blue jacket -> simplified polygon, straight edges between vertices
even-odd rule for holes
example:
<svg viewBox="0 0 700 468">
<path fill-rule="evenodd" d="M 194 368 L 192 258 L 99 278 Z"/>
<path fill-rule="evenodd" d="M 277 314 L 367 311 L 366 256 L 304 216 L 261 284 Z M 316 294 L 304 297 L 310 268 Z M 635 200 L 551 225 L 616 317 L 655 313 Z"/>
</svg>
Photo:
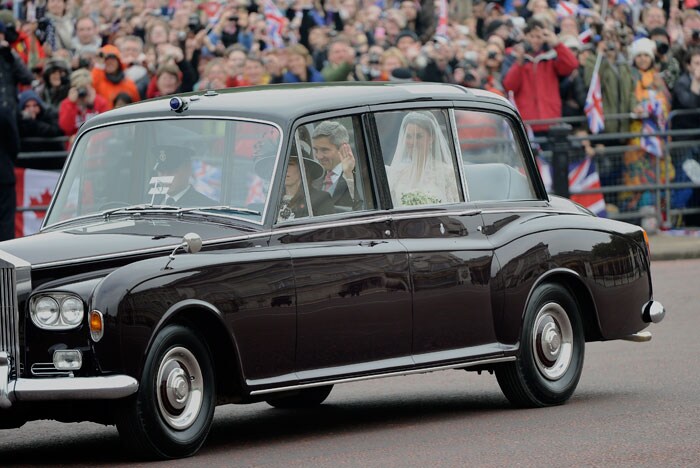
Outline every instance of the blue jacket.
<svg viewBox="0 0 700 468">
<path fill-rule="evenodd" d="M 323 77 L 320 72 L 311 67 L 307 67 L 307 73 L 308 77 L 307 82 L 323 82 L 325 81 Z M 298 83 L 303 81 L 298 76 L 288 71 L 283 74 L 282 79 L 282 83 Z"/>
</svg>

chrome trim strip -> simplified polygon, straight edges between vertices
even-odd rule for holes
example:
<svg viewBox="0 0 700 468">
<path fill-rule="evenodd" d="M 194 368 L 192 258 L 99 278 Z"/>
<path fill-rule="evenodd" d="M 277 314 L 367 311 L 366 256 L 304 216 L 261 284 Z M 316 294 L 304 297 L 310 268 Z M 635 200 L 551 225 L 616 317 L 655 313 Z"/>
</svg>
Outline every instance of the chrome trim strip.
<svg viewBox="0 0 700 468">
<path fill-rule="evenodd" d="M 95 377 L 57 378 L 25 379 L 19 379 L 10 385 L 10 392 L 15 394 L 17 401 L 45 401 L 68 400 L 86 400 L 117 399 L 129 396 L 137 392 L 139 385 L 135 378 L 125 375 L 112 375 L 114 376 Z"/>
<path fill-rule="evenodd" d="M 402 213 L 394 215 L 393 218 L 400 220 L 422 218 L 448 216 L 473 216 L 478 215 L 482 213 L 482 209 L 470 209 L 464 210 L 451 210 L 439 212 L 434 212 L 428 213 L 420 212 Z"/>
<path fill-rule="evenodd" d="M 505 356 L 507 357 L 492 358 L 469 362 L 415 369 L 411 369 L 403 371 L 392 372 L 340 379 L 303 384 L 252 391 L 250 395 L 263 395 L 273 393 L 303 389 L 321 386 L 355 382 L 374 379 L 402 376 L 416 374 L 427 373 L 436 371 L 465 368 L 488 364 L 508 362 L 516 360 L 516 356 Z"/>
<path fill-rule="evenodd" d="M 453 107 L 448 110 L 451 129 L 453 137 L 453 147 L 454 147 L 456 156 L 462 189 L 464 198 L 467 202 L 471 201 L 465 175 L 463 157 L 457 128 L 455 110 Z"/>
<path fill-rule="evenodd" d="M 11 407 L 12 403 L 10 399 L 9 384 L 8 380 L 9 378 L 9 367 L 8 354 L 5 352 L 0 352 L 0 409 L 5 409 Z"/>
<path fill-rule="evenodd" d="M 274 122 L 249 118 L 218 116 L 202 114 L 200 115 L 186 115 L 175 117 L 171 115 L 166 117 L 134 118 L 117 120 L 94 125 L 83 131 L 78 133 L 78 137 L 74 142 L 65 162 L 63 167 L 67 167 L 72 159 L 78 144 L 84 135 L 100 128 L 123 124 L 147 122 L 166 120 L 178 121 L 181 120 L 208 120 L 206 119 L 257 123 L 270 125 L 278 129 L 280 134 L 271 181 L 275 180 L 280 155 L 284 138 L 284 133 L 282 127 L 278 124 Z M 265 207 L 262 213 L 260 222 L 244 218 L 239 218 L 232 216 L 227 217 L 234 219 L 239 219 L 262 226 L 266 217 L 270 202 L 270 192 L 269 190 L 266 199 Z M 60 225 L 82 217 L 73 218 L 67 221 L 63 221 L 49 225 L 45 224 L 49 216 L 45 216 L 39 231 L 40 232 L 47 228 Z M 56 188 L 60 187 L 63 182 L 66 171 L 62 169 Z M 52 197 L 46 212 L 47 214 L 52 211 L 56 197 Z"/>
</svg>

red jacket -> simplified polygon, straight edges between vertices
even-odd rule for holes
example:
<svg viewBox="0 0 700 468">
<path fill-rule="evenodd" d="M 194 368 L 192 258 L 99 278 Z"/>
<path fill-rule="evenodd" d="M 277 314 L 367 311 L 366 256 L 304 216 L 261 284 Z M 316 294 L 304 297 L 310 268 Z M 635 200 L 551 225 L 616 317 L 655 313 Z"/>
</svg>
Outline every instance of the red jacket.
<svg viewBox="0 0 700 468">
<path fill-rule="evenodd" d="M 80 126 L 87 120 L 95 115 L 105 112 L 111 107 L 107 101 L 100 95 L 96 94 L 92 109 L 80 108 L 76 103 L 67 98 L 60 102 L 59 111 L 59 125 L 65 135 L 70 136 L 76 134 Z"/>
<path fill-rule="evenodd" d="M 533 57 L 526 55 L 523 64 L 514 63 L 508 71 L 503 80 L 503 85 L 506 91 L 513 91 L 515 102 L 523 120 L 562 118 L 562 107 L 559 89 L 559 79 L 570 75 L 578 66 L 578 60 L 565 45 L 559 43 L 554 49 L 540 53 Z M 533 131 L 545 131 L 550 125 L 533 125 Z"/>
</svg>

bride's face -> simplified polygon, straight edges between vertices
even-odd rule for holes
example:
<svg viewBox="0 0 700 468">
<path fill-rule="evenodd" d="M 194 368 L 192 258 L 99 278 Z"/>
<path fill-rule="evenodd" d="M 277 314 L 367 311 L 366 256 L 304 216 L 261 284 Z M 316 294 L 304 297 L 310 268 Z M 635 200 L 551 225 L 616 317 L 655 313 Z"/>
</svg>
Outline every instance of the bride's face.
<svg viewBox="0 0 700 468">
<path fill-rule="evenodd" d="M 406 151 L 413 154 L 425 155 L 428 147 L 432 144 L 432 138 L 429 132 L 425 129 L 413 123 L 409 123 L 406 127 L 406 137 L 405 141 L 406 147 Z"/>
</svg>

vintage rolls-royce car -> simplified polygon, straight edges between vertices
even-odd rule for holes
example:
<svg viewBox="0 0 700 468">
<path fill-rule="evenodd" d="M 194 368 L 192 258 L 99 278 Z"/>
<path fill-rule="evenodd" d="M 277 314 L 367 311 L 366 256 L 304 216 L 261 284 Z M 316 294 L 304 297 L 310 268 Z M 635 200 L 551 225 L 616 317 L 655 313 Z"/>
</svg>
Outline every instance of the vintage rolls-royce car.
<svg viewBox="0 0 700 468">
<path fill-rule="evenodd" d="M 200 92 L 143 102 L 96 116 L 81 127 L 39 234 L 0 244 L 0 427 L 13 428 L 33 419 L 87 420 L 116 425 L 129 450 L 157 459 L 193 455 L 206 440 L 216 405 L 265 401 L 278 409 L 320 405 L 338 383 L 448 369 L 494 372 L 506 398 L 519 408 L 562 404 L 572 395 L 582 372 L 585 342 L 621 339 L 645 341 L 652 337 L 644 328 L 664 318 L 664 306 L 653 300 L 648 239 L 640 227 L 594 216 L 579 204 L 546 194 L 520 118 L 510 103 L 495 95 L 454 85 L 416 84 L 293 85 Z"/>
</svg>

